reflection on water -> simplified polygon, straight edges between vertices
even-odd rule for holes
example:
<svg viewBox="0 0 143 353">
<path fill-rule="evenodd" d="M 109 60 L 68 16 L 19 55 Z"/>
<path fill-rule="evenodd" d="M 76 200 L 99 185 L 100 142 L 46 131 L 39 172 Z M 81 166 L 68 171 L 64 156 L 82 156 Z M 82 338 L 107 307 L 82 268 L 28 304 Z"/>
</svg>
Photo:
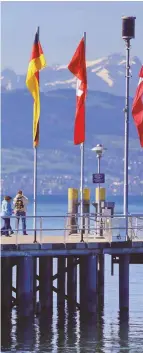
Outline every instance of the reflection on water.
<svg viewBox="0 0 143 353">
<path fill-rule="evenodd" d="M 16 351 L 23 350 L 21 351 L 28 350 L 33 351 L 34 349 L 35 334 L 34 323 L 34 317 L 32 316 L 31 317 L 19 319 L 21 318 L 17 317 L 16 324 L 16 343 L 17 341 L 16 347 Z"/>
<path fill-rule="evenodd" d="M 1 322 L 1 346 L 6 349 L 10 349 L 12 345 L 12 321 L 11 314 L 9 315 L 2 313 Z"/>
<path fill-rule="evenodd" d="M 119 333 L 118 331 L 119 338 L 119 342 L 120 350 L 123 351 L 123 349 L 126 350 L 127 353 L 130 352 L 129 349 L 128 341 L 129 335 L 129 316 L 127 312 L 122 312 L 124 313 L 119 313 Z"/>
<path fill-rule="evenodd" d="M 104 309 L 98 304 L 98 311 L 96 315 L 91 316 L 85 315 L 78 310 L 72 305 L 65 304 L 57 308 L 57 297 L 55 292 L 53 295 L 53 309 L 52 313 L 48 312 L 32 316 L 26 319 L 20 319 L 17 315 L 17 310 L 13 307 L 11 315 L 6 315 L 6 312 L 2 313 L 2 321 L 1 340 L 2 352 L 10 352 L 14 351 L 20 353 L 30 352 L 68 353 L 143 353 L 143 294 L 142 290 L 143 276 L 143 269 L 142 265 L 130 265 L 130 309 L 129 316 L 125 313 L 118 313 L 118 265 L 115 266 L 114 272 L 114 276 L 111 276 L 110 258 L 108 255 L 105 259 L 105 300 Z M 78 278 L 78 297 L 77 299 L 79 303 L 79 275 Z"/>
<path fill-rule="evenodd" d="M 117 314 L 117 321 L 110 322 L 110 329 L 108 326 L 108 331 L 106 334 L 106 322 L 104 314 L 100 311 L 96 315 L 87 317 L 86 318 L 81 316 L 79 311 L 69 311 L 67 305 L 56 309 L 55 307 L 56 315 L 50 314 L 49 316 L 46 312 L 38 315 L 23 319 L 18 318 L 16 310 L 13 310 L 12 317 L 2 318 L 2 352 L 14 351 L 23 353 L 26 352 L 43 352 L 56 353 L 60 352 L 91 353 L 105 353 L 112 352 L 119 353 L 142 352 L 143 337 L 140 341 L 140 346 L 138 346 L 138 350 L 136 350 L 136 341 L 130 343 L 129 332 L 129 316 L 125 313 L 121 314 Z"/>
</svg>

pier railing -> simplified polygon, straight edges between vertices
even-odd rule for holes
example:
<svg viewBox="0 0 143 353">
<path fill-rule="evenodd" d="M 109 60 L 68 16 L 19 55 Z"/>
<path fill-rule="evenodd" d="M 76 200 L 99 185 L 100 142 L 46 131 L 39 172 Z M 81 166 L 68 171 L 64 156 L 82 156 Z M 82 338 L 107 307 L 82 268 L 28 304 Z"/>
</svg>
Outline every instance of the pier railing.
<svg viewBox="0 0 143 353">
<path fill-rule="evenodd" d="M 143 240 L 143 214 L 130 214 L 127 216 L 128 220 L 128 234 L 125 233 L 126 225 L 126 217 L 121 214 L 116 214 L 112 216 L 101 215 L 93 213 L 88 214 L 83 215 L 84 220 L 83 225 L 83 240 L 87 242 L 98 239 L 104 239 L 110 242 L 115 241 L 138 240 Z M 81 216 L 78 214 L 68 214 L 60 216 L 58 215 L 43 216 L 45 215 L 36 216 L 36 234 L 38 242 L 42 243 L 46 239 L 48 243 L 51 237 L 56 236 L 60 236 L 61 241 L 65 243 L 69 241 L 74 238 L 74 241 L 79 241 L 81 232 Z M 16 244 L 18 244 L 20 240 L 20 236 L 22 231 L 22 217 L 11 216 L 11 226 L 16 238 Z M 26 216 L 26 224 L 27 222 L 26 232 L 34 238 L 34 233 L 33 224 L 34 216 Z M 0 235 L 4 235 L 2 231 Z M 26 240 L 26 234 L 25 237 Z"/>
</svg>

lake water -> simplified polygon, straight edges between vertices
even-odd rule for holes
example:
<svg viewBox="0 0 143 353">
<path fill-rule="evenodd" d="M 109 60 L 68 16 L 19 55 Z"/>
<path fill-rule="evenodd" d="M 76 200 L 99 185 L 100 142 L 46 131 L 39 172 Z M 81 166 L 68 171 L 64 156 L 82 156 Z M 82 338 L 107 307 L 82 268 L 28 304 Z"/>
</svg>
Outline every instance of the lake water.
<svg viewBox="0 0 143 353">
<path fill-rule="evenodd" d="M 111 267 L 110 256 L 105 256 L 105 297 L 104 310 L 99 312 L 92 320 L 87 317 L 83 319 L 78 310 L 70 314 L 66 303 L 65 308 L 57 309 L 57 298 L 55 293 L 54 296 L 53 313 L 48 315 L 40 315 L 21 320 L 19 319 L 15 308 L 13 308 L 11 316 L 8 319 L 6 316 L 2 317 L 1 352 L 14 352 L 23 353 L 27 352 L 72 353 L 143 353 L 143 265 L 130 265 L 130 304 L 129 317 L 120 316 L 119 309 L 118 286 L 118 265 L 114 265 L 114 276 L 111 276 Z M 67 197 L 42 196 L 38 198 L 37 215 L 64 215 L 67 211 Z M 129 212 L 142 213 L 143 205 L 142 198 L 134 197 L 129 198 Z M 108 199 L 116 202 L 116 212 L 122 212 L 122 198 L 118 197 L 114 198 L 113 197 Z M 60 220 L 55 222 L 50 218 L 48 225 L 57 227 L 61 226 Z M 28 210 L 28 214 L 32 216 L 33 210 L 32 199 L 30 199 Z M 28 221 L 28 226 L 32 226 L 32 224 Z"/>
</svg>

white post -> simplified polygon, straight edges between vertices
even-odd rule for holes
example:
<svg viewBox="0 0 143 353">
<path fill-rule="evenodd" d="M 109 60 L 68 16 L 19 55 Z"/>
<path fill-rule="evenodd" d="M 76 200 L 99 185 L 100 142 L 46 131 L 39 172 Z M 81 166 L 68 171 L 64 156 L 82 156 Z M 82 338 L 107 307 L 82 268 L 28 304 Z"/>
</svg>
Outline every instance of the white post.
<svg viewBox="0 0 143 353">
<path fill-rule="evenodd" d="M 83 197 L 84 181 L 84 143 L 81 143 L 81 147 L 80 145 L 81 151 L 81 177 L 80 194 L 81 198 L 80 209 L 80 216 L 81 232 L 81 243 L 83 240 Z M 86 49 L 86 32 L 84 32 L 83 38 L 84 36 L 85 51 Z"/>
<path fill-rule="evenodd" d="M 33 212 L 34 210 L 33 214 L 34 218 L 33 222 L 34 236 L 34 243 L 36 243 L 37 242 L 36 237 L 36 223 L 37 207 L 37 147 L 34 147 L 34 208 Z"/>
</svg>

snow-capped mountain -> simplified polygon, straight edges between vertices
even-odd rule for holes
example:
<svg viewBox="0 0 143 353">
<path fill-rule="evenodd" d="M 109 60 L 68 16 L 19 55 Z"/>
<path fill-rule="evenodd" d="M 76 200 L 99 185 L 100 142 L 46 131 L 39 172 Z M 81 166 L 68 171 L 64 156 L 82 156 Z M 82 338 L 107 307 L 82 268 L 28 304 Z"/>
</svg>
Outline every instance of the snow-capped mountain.
<svg viewBox="0 0 143 353">
<path fill-rule="evenodd" d="M 123 96 L 125 92 L 125 56 L 119 53 L 116 53 L 111 55 L 97 59 L 93 61 L 87 61 L 88 90 L 96 90 L 104 92 L 113 93 L 113 94 Z M 71 74 L 67 68 L 67 65 L 57 65 L 49 67 L 43 70 L 40 74 L 40 81 L 41 91 L 45 92 L 57 89 L 63 89 L 74 88 L 76 84 L 76 78 Z M 25 75 L 17 75 L 14 71 L 9 69 L 4 69 L 1 74 L 1 81 L 2 89 L 7 90 L 20 89 L 25 88 Z M 131 72 L 130 89 L 130 96 L 134 96 L 136 87 L 138 82 L 138 74 L 142 64 L 138 57 L 132 57 L 130 61 Z"/>
</svg>

